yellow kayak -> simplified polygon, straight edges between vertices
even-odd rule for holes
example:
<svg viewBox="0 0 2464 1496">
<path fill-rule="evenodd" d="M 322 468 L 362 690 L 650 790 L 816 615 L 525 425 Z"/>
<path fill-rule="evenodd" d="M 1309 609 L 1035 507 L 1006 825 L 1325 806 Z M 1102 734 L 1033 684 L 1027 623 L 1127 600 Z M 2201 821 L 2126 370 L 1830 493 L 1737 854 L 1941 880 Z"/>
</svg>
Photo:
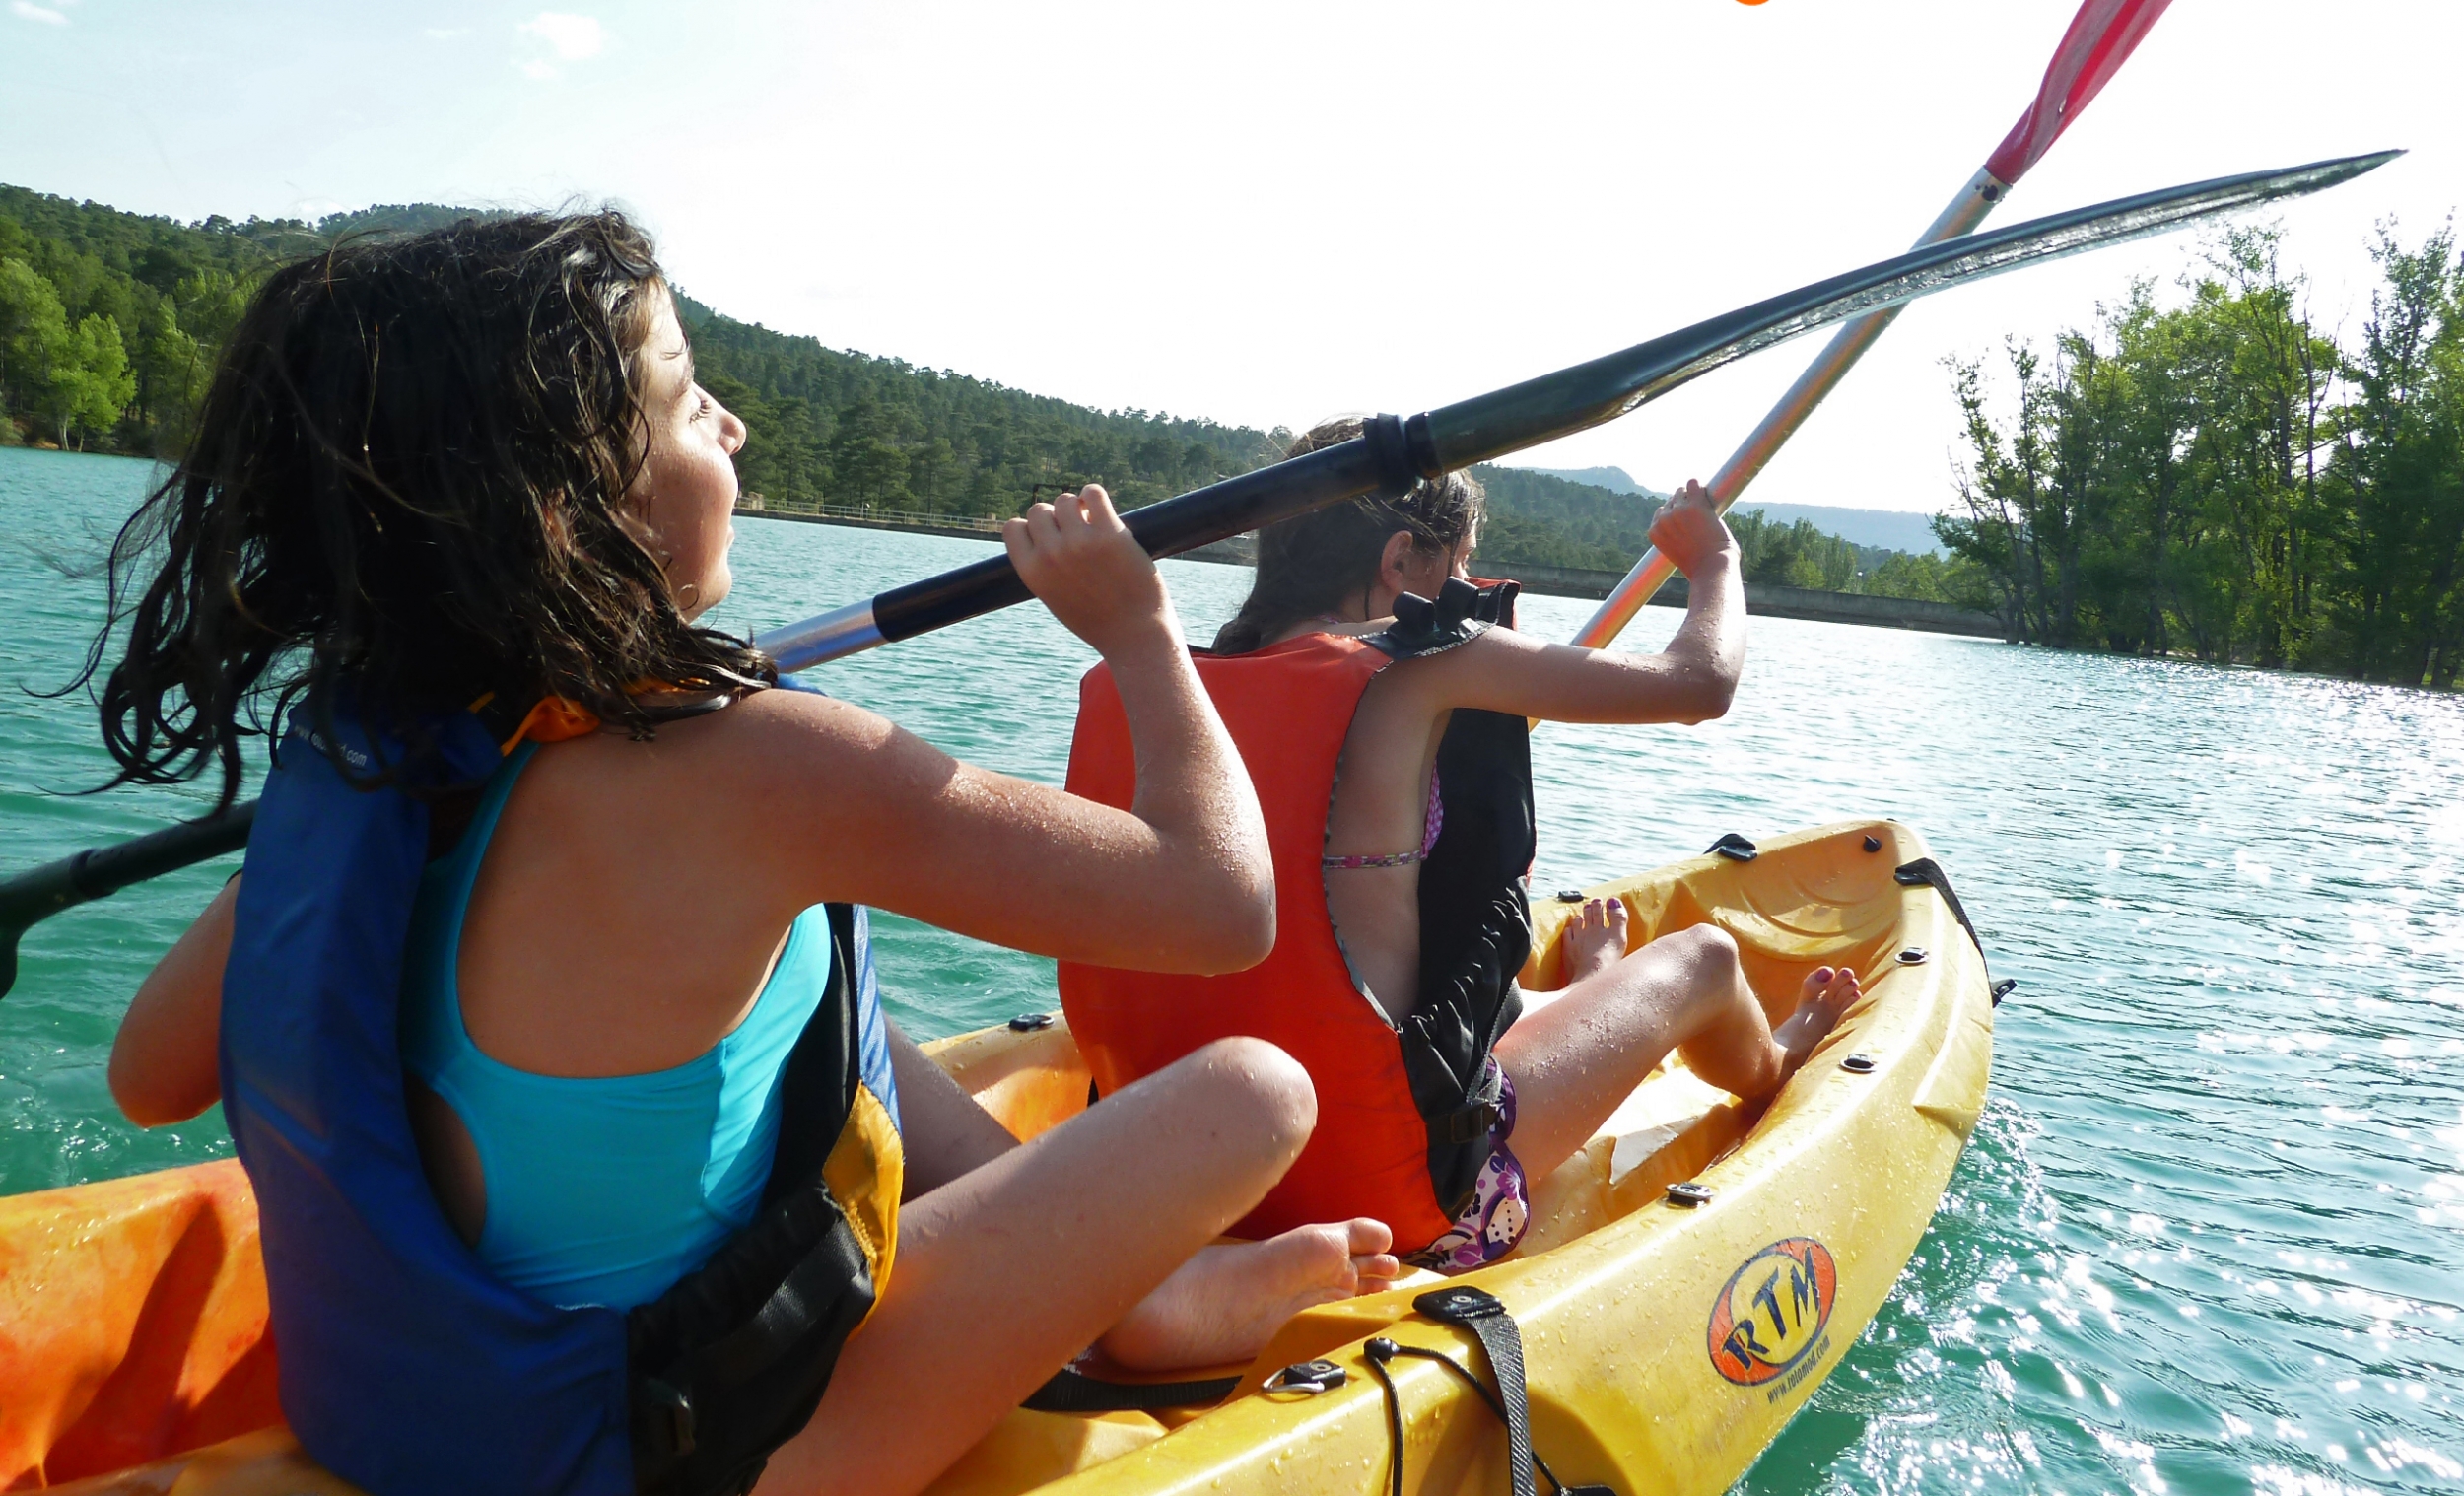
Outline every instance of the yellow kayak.
<svg viewBox="0 0 2464 1496">
<path fill-rule="evenodd" d="M 1430 1493 L 1509 1490 L 1508 1444 L 1499 1416 L 1460 1371 L 1410 1353 L 1434 1349 L 1493 1387 L 1491 1366 L 1472 1332 L 1413 1307 L 1440 1281 L 1493 1294 L 1519 1326 L 1527 1372 L 1531 1449 L 1567 1484 L 1604 1484 L 1624 1495 L 1724 1492 L 1813 1394 L 1878 1311 L 1926 1228 L 1982 1104 L 1991 1063 L 1992 1006 L 1983 960 L 1921 838 L 1908 827 L 1874 821 L 1804 831 L 1582 891 L 1625 900 L 1640 939 L 1709 920 L 1737 938 L 1750 982 L 1780 1018 L 1814 966 L 1853 966 L 1867 993 L 1768 1108 L 1751 1109 L 1671 1064 L 1644 1082 L 1582 1152 L 1534 1189 L 1532 1232 L 1510 1258 L 1450 1281 L 1419 1273 L 1394 1290 L 1313 1309 L 1292 1320 L 1215 1407 L 1154 1414 L 1015 1412 L 935 1485 L 942 1496 L 1169 1492 L 1389 1492 L 1400 1426 L 1404 1490 Z M 352 1490 L 308 1461 L 279 1423 L 252 1195 L 234 1162 L 0 1199 L 0 1488 L 190 1496 L 300 1496 Z M 1022 1138 L 1056 1124 L 1084 1106 L 1089 1082 L 1064 1024 L 989 1029 L 927 1046 L 935 1058 Z M 1574 902 L 1535 899 L 1538 939 L 1523 984 L 1536 1004 L 1561 984 L 1556 938 Z M 1268 1387 L 1283 1367 L 1329 1362 L 1297 1387 Z"/>
</svg>

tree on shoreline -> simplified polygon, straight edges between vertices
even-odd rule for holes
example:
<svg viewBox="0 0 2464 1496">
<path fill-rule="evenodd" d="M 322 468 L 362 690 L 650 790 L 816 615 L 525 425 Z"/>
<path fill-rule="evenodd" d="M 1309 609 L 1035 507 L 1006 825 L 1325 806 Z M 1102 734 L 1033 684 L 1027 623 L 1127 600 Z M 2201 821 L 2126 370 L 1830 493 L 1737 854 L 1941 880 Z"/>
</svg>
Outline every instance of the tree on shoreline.
<svg viewBox="0 0 2464 1496">
<path fill-rule="evenodd" d="M 2353 674 L 2370 680 L 2423 680 L 2451 686 L 2464 662 L 2464 597 L 2458 597 L 2459 569 L 2464 567 L 2464 278 L 2451 230 L 2442 230 L 2414 251 L 2405 251 L 2384 232 L 2374 253 L 2386 277 L 2346 374 L 2360 393 L 2341 421 L 2330 470 L 2339 512 L 2336 534 L 2352 581 L 2333 601 L 2335 621 L 2350 642 Z"/>
<path fill-rule="evenodd" d="M 61 447 L 81 446 L 83 436 L 110 432 L 133 393 L 135 384 L 117 323 L 107 316 L 90 312 L 72 324 L 53 287 L 23 260 L 0 260 L 0 410 L 15 402 L 55 435 Z"/>
<path fill-rule="evenodd" d="M 1948 362 L 1968 447 L 1955 472 L 1956 508 L 1936 524 L 1946 546 L 1983 572 L 2009 638 L 2037 644 L 2347 673 L 2359 678 L 2449 687 L 2464 663 L 2464 274 L 2447 230 L 2405 251 L 2384 228 L 2375 254 L 2384 276 L 2360 347 L 2343 350 L 2309 320 L 2300 278 L 2282 269 L 2278 230 L 2243 228 L 2218 238 L 2180 306 L 2163 308 L 2144 282 L 2088 328 L 2061 332 L 2048 360 L 2021 341 L 2006 349 L 2013 397 L 1996 412 L 1981 360 Z"/>
</svg>

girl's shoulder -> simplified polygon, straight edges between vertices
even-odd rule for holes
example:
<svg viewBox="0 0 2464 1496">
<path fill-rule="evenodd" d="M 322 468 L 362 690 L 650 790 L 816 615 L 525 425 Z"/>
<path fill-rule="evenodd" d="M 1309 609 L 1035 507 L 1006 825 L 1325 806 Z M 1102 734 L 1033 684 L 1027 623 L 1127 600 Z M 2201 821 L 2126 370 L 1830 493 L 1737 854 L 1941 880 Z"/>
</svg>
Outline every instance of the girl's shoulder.
<svg viewBox="0 0 2464 1496">
<path fill-rule="evenodd" d="M 524 798 L 574 814 L 599 814 L 610 804 L 634 804 L 654 820 L 678 814 L 689 820 L 742 825 L 765 809 L 810 808 L 800 803 L 822 797 L 816 786 L 833 785 L 840 794 L 881 770 L 886 748 L 917 741 L 862 707 L 804 690 L 766 690 L 749 694 L 720 710 L 664 722 L 643 738 L 607 729 L 553 747 L 523 775 L 533 785 Z"/>
<path fill-rule="evenodd" d="M 844 784 L 879 771 L 886 753 L 895 759 L 905 747 L 924 745 L 886 718 L 858 705 L 810 690 L 780 688 L 750 693 L 723 711 L 659 730 L 660 739 L 672 738 L 706 768 L 725 770 L 728 780 L 741 782 L 757 793 L 780 792 L 823 775 Z"/>
<path fill-rule="evenodd" d="M 1545 645 L 1511 629 L 1486 623 L 1465 625 L 1460 638 L 1433 643 L 1401 655 L 1387 673 L 1400 677 L 1434 683 L 1467 678 L 1484 678 L 1501 670 L 1523 669 Z"/>
</svg>

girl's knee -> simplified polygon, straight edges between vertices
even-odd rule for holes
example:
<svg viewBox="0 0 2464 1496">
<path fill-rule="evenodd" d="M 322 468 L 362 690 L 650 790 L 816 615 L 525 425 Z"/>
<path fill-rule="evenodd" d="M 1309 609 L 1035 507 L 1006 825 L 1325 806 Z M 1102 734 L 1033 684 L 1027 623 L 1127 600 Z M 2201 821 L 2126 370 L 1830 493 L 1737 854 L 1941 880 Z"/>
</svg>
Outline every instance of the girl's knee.
<svg viewBox="0 0 2464 1496">
<path fill-rule="evenodd" d="M 1664 938 L 1678 944 L 1689 961 L 1707 973 L 1724 976 L 1740 970 L 1740 946 L 1730 933 L 1716 925 L 1707 923 L 1692 926 Z"/>
<path fill-rule="evenodd" d="M 1212 1042 L 1190 1055 L 1208 1094 L 1207 1103 L 1217 1116 L 1230 1115 L 1254 1119 L 1264 1126 L 1269 1148 L 1287 1155 L 1296 1155 L 1315 1127 L 1317 1108 L 1314 1085 L 1305 1068 L 1277 1046 L 1260 1039 L 1237 1037 Z"/>
</svg>

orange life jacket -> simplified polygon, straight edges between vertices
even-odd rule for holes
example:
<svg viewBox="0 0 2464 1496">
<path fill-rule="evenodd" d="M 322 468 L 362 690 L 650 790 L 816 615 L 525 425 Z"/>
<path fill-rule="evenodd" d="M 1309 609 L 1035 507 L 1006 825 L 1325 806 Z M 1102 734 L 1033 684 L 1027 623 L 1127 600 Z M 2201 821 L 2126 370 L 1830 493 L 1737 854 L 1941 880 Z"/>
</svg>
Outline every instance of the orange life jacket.
<svg viewBox="0 0 2464 1496">
<path fill-rule="evenodd" d="M 1457 710 L 1438 754 L 1445 828 L 1421 868 L 1422 978 L 1415 1007 L 1399 1026 L 1354 977 L 1328 913 L 1323 858 L 1331 797 L 1350 722 L 1367 684 L 1392 661 L 1454 646 L 1511 609 L 1514 583 L 1480 592 L 1458 581 L 1434 604 L 1406 597 L 1396 629 L 1368 640 L 1316 633 L 1239 656 L 1194 651 L 1198 672 L 1250 773 L 1264 811 L 1275 878 L 1277 941 L 1267 959 L 1247 971 L 1216 977 L 1168 976 L 1060 963 L 1059 994 L 1099 1094 L 1113 1092 L 1222 1037 L 1251 1036 L 1276 1043 L 1304 1065 L 1317 1087 L 1318 1124 L 1297 1162 L 1233 1234 L 1258 1238 L 1309 1223 L 1371 1215 L 1392 1227 L 1399 1252 L 1413 1251 L 1444 1234 L 1471 1196 L 1500 1097 L 1484 1061 L 1521 1007 L 1513 980 L 1530 950 L 1530 918 L 1521 883 L 1534 851 L 1527 724 L 1522 717 Z M 1074 794 L 1126 809 L 1135 793 L 1135 762 L 1125 712 L 1107 666 L 1085 676 L 1066 787 Z"/>
</svg>

